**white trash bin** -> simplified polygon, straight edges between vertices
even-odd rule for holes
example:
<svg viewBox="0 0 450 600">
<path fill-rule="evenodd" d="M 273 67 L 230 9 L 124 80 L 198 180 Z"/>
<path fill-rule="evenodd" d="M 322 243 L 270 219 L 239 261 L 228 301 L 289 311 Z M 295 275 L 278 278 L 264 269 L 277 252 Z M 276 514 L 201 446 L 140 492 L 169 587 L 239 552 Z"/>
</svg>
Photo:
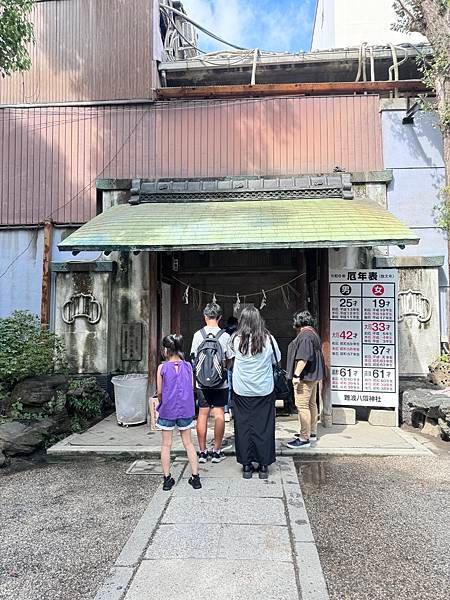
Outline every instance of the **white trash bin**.
<svg viewBox="0 0 450 600">
<path fill-rule="evenodd" d="M 118 424 L 124 426 L 141 424 L 147 422 L 147 390 L 148 376 L 145 374 L 126 374 L 128 375 L 115 376 L 111 379 L 114 387 L 116 414 Z"/>
</svg>

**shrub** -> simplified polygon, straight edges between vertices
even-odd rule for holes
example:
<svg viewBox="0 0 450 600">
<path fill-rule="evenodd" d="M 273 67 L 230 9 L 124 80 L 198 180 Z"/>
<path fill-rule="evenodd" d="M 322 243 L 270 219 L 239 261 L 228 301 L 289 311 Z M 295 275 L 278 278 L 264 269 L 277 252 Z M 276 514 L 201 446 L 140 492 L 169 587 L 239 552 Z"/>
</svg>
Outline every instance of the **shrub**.
<svg viewBox="0 0 450 600">
<path fill-rule="evenodd" d="M 74 378 L 69 383 L 66 395 L 66 406 L 71 418 L 71 428 L 73 432 L 79 432 L 86 428 L 90 420 L 101 415 L 108 398 L 106 394 L 93 377 L 86 377 L 84 378 Z"/>
<path fill-rule="evenodd" d="M 54 332 L 41 328 L 38 317 L 27 311 L 15 311 L 10 317 L 0 319 L 0 380 L 7 388 L 11 389 L 13 385 L 22 380 L 29 377 L 51 374 L 64 371 L 67 364 L 66 356 L 62 342 Z"/>
</svg>

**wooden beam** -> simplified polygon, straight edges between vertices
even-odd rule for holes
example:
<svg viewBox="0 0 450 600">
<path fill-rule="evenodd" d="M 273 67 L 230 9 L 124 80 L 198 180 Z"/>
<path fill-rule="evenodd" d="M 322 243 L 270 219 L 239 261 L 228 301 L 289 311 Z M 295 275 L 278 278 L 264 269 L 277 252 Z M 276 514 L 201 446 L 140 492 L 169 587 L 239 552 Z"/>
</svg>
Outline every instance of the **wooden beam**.
<svg viewBox="0 0 450 600">
<path fill-rule="evenodd" d="M 404 80 L 400 81 L 350 82 L 291 83 L 287 84 L 227 85 L 208 86 L 174 87 L 159 88 L 156 92 L 157 100 L 195 99 L 200 98 L 230 98 L 299 95 L 315 96 L 326 95 L 376 93 L 387 93 L 397 90 L 401 92 L 421 92 L 432 91 L 420 80 Z"/>
<path fill-rule="evenodd" d="M 44 226 L 44 236 L 43 259 L 42 284 L 41 289 L 41 327 L 48 327 L 50 320 L 50 306 L 51 284 L 51 274 L 50 270 L 51 256 L 53 232 L 53 223 L 50 221 L 45 221 Z"/>
</svg>

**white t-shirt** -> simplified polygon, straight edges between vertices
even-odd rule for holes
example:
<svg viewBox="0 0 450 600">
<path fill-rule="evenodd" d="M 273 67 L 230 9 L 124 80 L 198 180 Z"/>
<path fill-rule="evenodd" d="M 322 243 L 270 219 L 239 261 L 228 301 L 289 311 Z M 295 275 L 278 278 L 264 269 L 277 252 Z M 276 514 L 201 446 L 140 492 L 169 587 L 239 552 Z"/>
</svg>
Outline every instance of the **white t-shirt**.
<svg viewBox="0 0 450 600">
<path fill-rule="evenodd" d="M 270 341 L 268 338 L 262 352 L 252 356 L 250 350 L 245 356 L 238 351 L 240 338 L 236 335 L 232 341 L 232 351 L 235 357 L 233 372 L 233 391 L 240 396 L 266 396 L 274 391 L 273 365 L 281 360 L 281 354 L 275 338 L 271 337 L 275 350 L 275 356 Z"/>
<path fill-rule="evenodd" d="M 233 357 L 229 344 L 231 338 L 228 333 L 224 332 L 219 338 L 219 342 L 224 352 L 224 356 L 228 359 Z M 191 351 L 191 355 L 197 356 L 197 352 L 199 347 L 204 340 L 201 330 L 198 330 L 194 335 L 192 342 Z M 215 335 L 222 329 L 218 327 L 205 326 L 203 329 L 207 335 L 211 333 Z M 218 389 L 228 389 L 228 381 L 226 380 Z"/>
</svg>

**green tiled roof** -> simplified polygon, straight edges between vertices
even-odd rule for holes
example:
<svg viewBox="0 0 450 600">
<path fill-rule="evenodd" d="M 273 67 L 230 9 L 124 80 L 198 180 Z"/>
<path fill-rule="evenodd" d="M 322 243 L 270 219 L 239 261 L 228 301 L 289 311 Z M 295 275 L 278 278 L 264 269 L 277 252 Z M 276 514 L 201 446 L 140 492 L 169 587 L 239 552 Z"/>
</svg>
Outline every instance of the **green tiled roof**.
<svg viewBox="0 0 450 600">
<path fill-rule="evenodd" d="M 373 202 L 337 199 L 297 199 L 283 200 L 150 203 L 116 206 L 97 216 L 59 244 L 60 249 L 76 250 L 119 249 L 176 250 L 211 249 L 215 250 L 236 249 L 291 248 L 345 246 L 367 246 L 397 244 L 416 244 L 419 240 L 413 232 L 390 213 Z"/>
</svg>

